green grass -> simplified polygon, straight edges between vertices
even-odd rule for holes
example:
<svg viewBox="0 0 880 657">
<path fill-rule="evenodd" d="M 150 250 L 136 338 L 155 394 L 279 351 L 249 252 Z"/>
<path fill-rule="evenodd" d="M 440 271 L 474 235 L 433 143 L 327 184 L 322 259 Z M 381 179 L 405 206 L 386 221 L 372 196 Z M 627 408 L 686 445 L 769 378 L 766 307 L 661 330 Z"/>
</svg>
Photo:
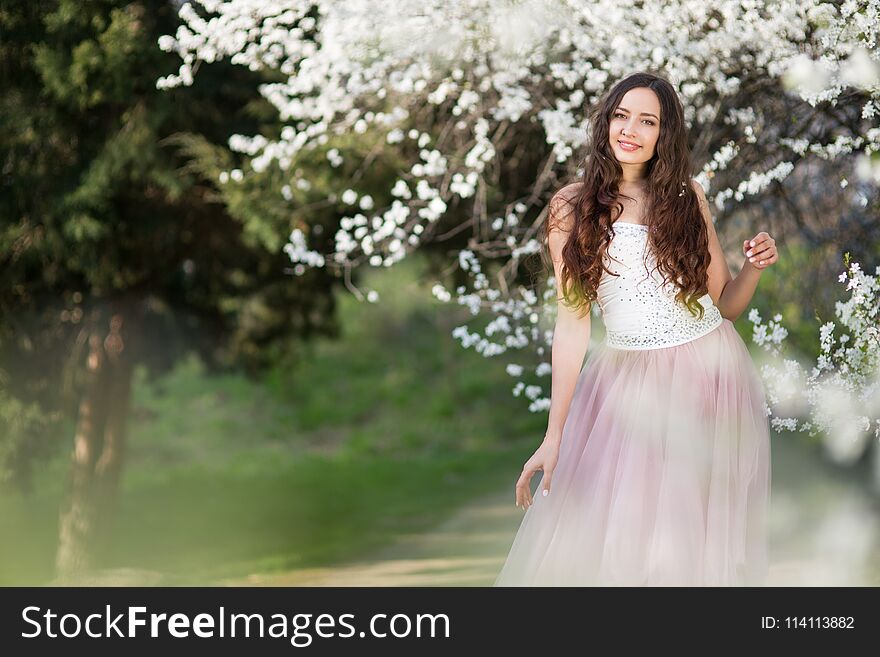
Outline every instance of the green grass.
<svg viewBox="0 0 880 657">
<path fill-rule="evenodd" d="M 280 363 L 257 384 L 240 375 L 208 376 L 195 356 L 184 360 L 171 372 L 151 385 L 141 369 L 136 373 L 125 468 L 112 539 L 101 551 L 100 566 L 144 569 L 161 573 L 166 583 L 209 583 L 220 578 L 330 564 L 359 556 L 406 533 L 438 523 L 471 498 L 514 481 L 522 462 L 541 441 L 547 414 L 529 414 L 524 399 L 511 396 L 512 379 L 503 371 L 507 362 L 525 362 L 520 354 L 490 359 L 462 348 L 450 334 L 452 328 L 473 319 L 466 310 L 433 302 L 426 283 L 418 283 L 419 263 L 407 263 L 377 272 L 365 285 L 380 292 L 380 304 L 361 303 L 347 294 L 339 295 L 343 338 L 301 345 L 296 362 Z M 7 492 L 0 500 L 0 584 L 40 584 L 51 580 L 59 509 L 67 481 L 66 454 L 44 465 L 37 474 L 35 491 L 28 496 Z"/>
<path fill-rule="evenodd" d="M 117 539 L 107 565 L 136 564 L 140 567 L 169 573 L 174 583 L 200 583 L 226 577 L 329 564 L 362 555 L 365 550 L 381 546 L 399 534 L 429 527 L 475 495 L 497 488 L 514 477 L 521 450 L 515 446 L 503 450 L 412 460 L 369 457 L 349 458 L 311 457 L 291 462 L 261 455 L 239 463 L 237 467 L 219 471 L 195 467 L 173 469 L 164 481 L 140 482 L 127 490 L 121 509 Z"/>
</svg>

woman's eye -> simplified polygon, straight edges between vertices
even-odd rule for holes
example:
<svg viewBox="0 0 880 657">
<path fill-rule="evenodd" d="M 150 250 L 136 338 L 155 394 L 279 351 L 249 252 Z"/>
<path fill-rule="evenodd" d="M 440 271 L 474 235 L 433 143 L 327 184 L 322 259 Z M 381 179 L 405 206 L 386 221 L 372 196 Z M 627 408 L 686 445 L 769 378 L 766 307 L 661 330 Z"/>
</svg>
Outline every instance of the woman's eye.
<svg viewBox="0 0 880 657">
<path fill-rule="evenodd" d="M 614 114 L 614 118 L 619 117 L 626 118 L 626 116 L 621 113 L 618 113 Z M 654 126 L 654 122 L 650 120 L 647 119 L 643 120 L 649 124 L 647 125 Z"/>
</svg>

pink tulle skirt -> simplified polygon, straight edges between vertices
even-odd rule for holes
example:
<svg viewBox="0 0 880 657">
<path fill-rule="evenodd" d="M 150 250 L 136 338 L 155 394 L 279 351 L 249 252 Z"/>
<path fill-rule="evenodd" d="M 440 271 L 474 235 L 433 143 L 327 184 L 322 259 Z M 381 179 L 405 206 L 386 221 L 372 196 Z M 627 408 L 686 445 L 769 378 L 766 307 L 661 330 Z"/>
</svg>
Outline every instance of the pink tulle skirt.
<svg viewBox="0 0 880 657">
<path fill-rule="evenodd" d="M 494 586 L 762 586 L 767 573 L 766 516 L 771 482 L 769 428 L 763 383 L 747 349 L 730 320 L 726 319 L 708 334 L 681 345 L 647 350 L 620 350 L 601 343 L 592 349 L 576 384 L 548 497 L 542 496 L 543 475 Z"/>
</svg>

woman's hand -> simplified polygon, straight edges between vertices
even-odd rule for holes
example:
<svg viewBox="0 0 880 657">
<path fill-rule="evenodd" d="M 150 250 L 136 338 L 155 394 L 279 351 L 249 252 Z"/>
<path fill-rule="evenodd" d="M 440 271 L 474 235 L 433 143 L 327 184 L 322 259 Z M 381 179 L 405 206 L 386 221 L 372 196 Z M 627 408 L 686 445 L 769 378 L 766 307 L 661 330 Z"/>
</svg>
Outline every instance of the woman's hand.
<svg viewBox="0 0 880 657">
<path fill-rule="evenodd" d="M 748 263 L 756 269 L 763 270 L 778 261 L 778 253 L 775 244 L 775 240 L 766 232 L 761 231 L 750 240 L 744 240 L 743 247 L 743 253 L 748 259 Z"/>
<path fill-rule="evenodd" d="M 533 502 L 530 486 L 530 482 L 534 473 L 539 470 L 543 471 L 543 494 L 547 495 L 550 490 L 552 475 L 558 459 L 560 445 L 558 441 L 549 440 L 545 439 L 532 456 L 528 459 L 516 484 L 516 505 L 526 511 Z"/>
</svg>

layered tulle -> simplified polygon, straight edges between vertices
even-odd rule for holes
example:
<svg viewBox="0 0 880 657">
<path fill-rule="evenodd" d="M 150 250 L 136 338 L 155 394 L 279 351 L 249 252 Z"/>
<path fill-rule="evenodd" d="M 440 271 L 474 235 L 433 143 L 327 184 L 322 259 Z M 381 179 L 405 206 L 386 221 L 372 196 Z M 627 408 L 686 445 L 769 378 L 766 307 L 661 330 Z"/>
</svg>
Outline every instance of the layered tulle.
<svg viewBox="0 0 880 657">
<path fill-rule="evenodd" d="M 593 348 L 576 384 L 548 497 L 542 496 L 543 476 L 518 531 L 495 586 L 717 586 L 762 585 L 767 572 L 766 515 L 770 492 L 770 445 L 763 384 L 747 349 L 730 320 L 726 319 L 708 334 L 680 345 L 650 350 L 620 350 L 601 343 Z"/>
</svg>

